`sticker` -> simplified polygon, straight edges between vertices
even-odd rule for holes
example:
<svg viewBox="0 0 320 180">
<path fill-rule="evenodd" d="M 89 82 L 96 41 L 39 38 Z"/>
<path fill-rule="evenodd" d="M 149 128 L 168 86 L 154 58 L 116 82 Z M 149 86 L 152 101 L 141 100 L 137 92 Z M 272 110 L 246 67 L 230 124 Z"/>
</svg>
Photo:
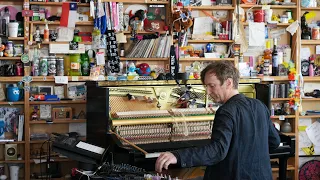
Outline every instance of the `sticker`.
<svg viewBox="0 0 320 180">
<path fill-rule="evenodd" d="M 45 77 L 44 75 L 43 80 L 46 81 L 47 79 L 46 75 Z"/>
<path fill-rule="evenodd" d="M 24 86 L 24 90 L 27 92 L 31 91 L 30 90 L 30 86 Z M 33 98 L 32 96 L 31 98 Z"/>
<path fill-rule="evenodd" d="M 54 76 L 55 80 L 55 83 L 58 84 L 68 84 L 68 76 Z"/>
<path fill-rule="evenodd" d="M 72 76 L 72 81 L 79 81 L 78 78 L 78 76 Z"/>
<path fill-rule="evenodd" d="M 284 115 L 280 115 L 279 118 L 279 120 L 285 120 L 285 116 Z"/>
<path fill-rule="evenodd" d="M 21 61 L 24 63 L 28 63 L 29 61 L 29 55 L 27 54 L 22 54 L 21 57 Z"/>
<path fill-rule="evenodd" d="M 23 77 L 22 78 L 22 82 L 26 83 L 30 83 L 32 80 L 32 76 L 25 76 Z"/>
</svg>

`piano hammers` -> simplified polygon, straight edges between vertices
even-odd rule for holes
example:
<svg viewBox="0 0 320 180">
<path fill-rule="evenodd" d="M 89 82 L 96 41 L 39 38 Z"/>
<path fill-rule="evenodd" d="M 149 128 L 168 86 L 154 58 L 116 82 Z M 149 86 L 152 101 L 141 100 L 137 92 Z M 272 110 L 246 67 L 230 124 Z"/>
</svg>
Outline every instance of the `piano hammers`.
<svg viewBox="0 0 320 180">
<path fill-rule="evenodd" d="M 133 143 L 120 136 L 120 135 L 110 130 L 110 133 L 113 134 L 119 139 L 127 143 L 131 146 L 143 153 L 145 156 L 145 158 L 155 158 L 159 157 L 161 153 L 157 152 L 159 153 L 149 153 L 144 150 Z"/>
</svg>

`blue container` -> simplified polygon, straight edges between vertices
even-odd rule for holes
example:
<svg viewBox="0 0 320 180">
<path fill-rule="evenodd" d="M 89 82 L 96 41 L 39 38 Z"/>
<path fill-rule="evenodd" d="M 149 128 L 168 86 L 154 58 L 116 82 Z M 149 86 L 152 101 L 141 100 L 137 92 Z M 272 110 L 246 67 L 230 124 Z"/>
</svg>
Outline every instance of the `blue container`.
<svg viewBox="0 0 320 180">
<path fill-rule="evenodd" d="M 9 86 L 8 84 L 7 91 L 7 101 L 11 102 L 15 102 L 19 101 L 20 97 L 20 90 L 16 85 L 10 84 Z"/>
</svg>

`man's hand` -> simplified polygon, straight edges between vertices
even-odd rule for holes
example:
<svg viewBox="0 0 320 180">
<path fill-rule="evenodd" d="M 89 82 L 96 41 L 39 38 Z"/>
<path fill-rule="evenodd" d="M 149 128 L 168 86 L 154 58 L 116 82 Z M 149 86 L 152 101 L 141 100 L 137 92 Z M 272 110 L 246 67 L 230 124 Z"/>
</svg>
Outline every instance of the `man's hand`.
<svg viewBox="0 0 320 180">
<path fill-rule="evenodd" d="M 163 167 L 164 169 L 168 169 L 168 166 L 171 164 L 177 164 L 177 159 L 173 154 L 169 152 L 164 152 L 166 153 L 161 153 L 159 157 L 157 159 L 155 166 L 155 170 L 160 173 L 161 172 L 162 172 Z"/>
</svg>

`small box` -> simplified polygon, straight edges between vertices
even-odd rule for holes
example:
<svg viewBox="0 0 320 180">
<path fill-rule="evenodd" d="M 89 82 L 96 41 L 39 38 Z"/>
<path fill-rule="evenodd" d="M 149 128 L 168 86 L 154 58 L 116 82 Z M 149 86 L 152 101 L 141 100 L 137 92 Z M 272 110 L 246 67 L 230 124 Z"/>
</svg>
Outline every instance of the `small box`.
<svg viewBox="0 0 320 180">
<path fill-rule="evenodd" d="M 52 119 L 53 121 L 58 120 L 72 120 L 72 108 L 70 107 L 53 107 L 52 110 Z"/>
</svg>

